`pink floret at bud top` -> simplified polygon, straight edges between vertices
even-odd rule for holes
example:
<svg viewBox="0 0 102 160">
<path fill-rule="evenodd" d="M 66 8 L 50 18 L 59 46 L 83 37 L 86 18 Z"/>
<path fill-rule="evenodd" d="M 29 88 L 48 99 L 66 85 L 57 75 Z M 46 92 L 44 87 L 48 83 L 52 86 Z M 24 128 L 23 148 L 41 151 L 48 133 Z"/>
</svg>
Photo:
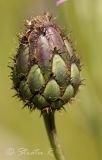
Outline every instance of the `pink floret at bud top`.
<svg viewBox="0 0 102 160">
<path fill-rule="evenodd" d="M 64 2 L 68 0 L 57 0 L 56 3 L 56 5 L 59 5 Z"/>
</svg>

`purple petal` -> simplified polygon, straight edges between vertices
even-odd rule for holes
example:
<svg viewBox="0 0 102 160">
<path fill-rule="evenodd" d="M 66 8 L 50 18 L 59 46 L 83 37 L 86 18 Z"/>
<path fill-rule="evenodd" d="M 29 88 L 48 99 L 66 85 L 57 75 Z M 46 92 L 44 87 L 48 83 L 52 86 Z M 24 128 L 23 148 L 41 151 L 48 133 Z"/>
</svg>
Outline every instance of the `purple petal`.
<svg viewBox="0 0 102 160">
<path fill-rule="evenodd" d="M 68 0 L 57 0 L 56 3 L 56 5 L 59 5 L 64 2 Z"/>
</svg>

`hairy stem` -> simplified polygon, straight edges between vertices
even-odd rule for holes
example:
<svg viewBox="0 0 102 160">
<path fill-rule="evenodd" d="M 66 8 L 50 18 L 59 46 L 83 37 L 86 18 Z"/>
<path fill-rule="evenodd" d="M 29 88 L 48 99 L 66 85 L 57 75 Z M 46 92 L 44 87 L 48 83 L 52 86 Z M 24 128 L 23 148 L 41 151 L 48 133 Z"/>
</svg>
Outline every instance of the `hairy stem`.
<svg viewBox="0 0 102 160">
<path fill-rule="evenodd" d="M 56 160 L 65 160 L 65 158 L 62 151 L 61 146 L 58 139 L 56 130 L 55 121 L 54 114 L 55 116 L 54 112 L 49 112 L 48 114 L 45 110 L 43 113 L 43 117 L 44 119 L 45 125 L 47 132 L 50 143 L 53 150 L 53 152 L 55 156 Z"/>
</svg>

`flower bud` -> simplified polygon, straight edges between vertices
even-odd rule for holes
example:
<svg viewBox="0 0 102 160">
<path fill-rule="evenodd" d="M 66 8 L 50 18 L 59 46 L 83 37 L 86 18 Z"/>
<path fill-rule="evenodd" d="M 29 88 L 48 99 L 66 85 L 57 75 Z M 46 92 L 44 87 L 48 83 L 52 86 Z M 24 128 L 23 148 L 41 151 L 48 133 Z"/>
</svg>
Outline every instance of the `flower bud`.
<svg viewBox="0 0 102 160">
<path fill-rule="evenodd" d="M 80 61 L 77 57 L 71 44 L 70 40 L 64 35 L 64 31 L 57 26 L 52 20 L 48 14 L 44 14 L 46 15 L 38 16 L 31 20 L 27 27 L 25 32 L 20 41 L 19 47 L 15 57 L 14 55 L 14 63 L 12 69 L 12 74 L 13 86 L 16 91 L 19 98 L 24 101 L 25 105 L 28 105 L 31 110 L 36 108 L 42 111 L 46 108 L 48 111 L 55 110 L 59 110 L 64 107 L 62 106 L 70 101 L 76 94 L 79 88 L 81 80 L 80 79 Z"/>
</svg>

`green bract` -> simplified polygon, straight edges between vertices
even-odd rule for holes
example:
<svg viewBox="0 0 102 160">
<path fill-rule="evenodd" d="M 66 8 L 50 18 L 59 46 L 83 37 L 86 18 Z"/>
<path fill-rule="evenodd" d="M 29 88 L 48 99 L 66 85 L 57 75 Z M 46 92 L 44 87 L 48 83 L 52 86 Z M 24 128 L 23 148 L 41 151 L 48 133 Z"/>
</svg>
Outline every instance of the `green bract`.
<svg viewBox="0 0 102 160">
<path fill-rule="evenodd" d="M 60 110 L 63 106 L 65 104 L 71 101 L 71 100 L 76 94 L 79 88 L 81 82 L 80 77 L 80 61 L 77 57 L 70 43 L 71 43 L 68 37 L 65 36 L 63 31 L 53 22 L 48 14 L 42 16 L 38 16 L 29 22 L 27 26 L 26 30 L 23 36 L 21 37 L 19 47 L 17 53 L 14 57 L 14 63 L 12 69 L 12 74 L 13 86 L 16 91 L 19 98 L 24 101 L 25 105 L 28 105 L 30 109 L 38 108 L 41 111 L 45 109 L 49 111 L 54 110 Z"/>
</svg>

